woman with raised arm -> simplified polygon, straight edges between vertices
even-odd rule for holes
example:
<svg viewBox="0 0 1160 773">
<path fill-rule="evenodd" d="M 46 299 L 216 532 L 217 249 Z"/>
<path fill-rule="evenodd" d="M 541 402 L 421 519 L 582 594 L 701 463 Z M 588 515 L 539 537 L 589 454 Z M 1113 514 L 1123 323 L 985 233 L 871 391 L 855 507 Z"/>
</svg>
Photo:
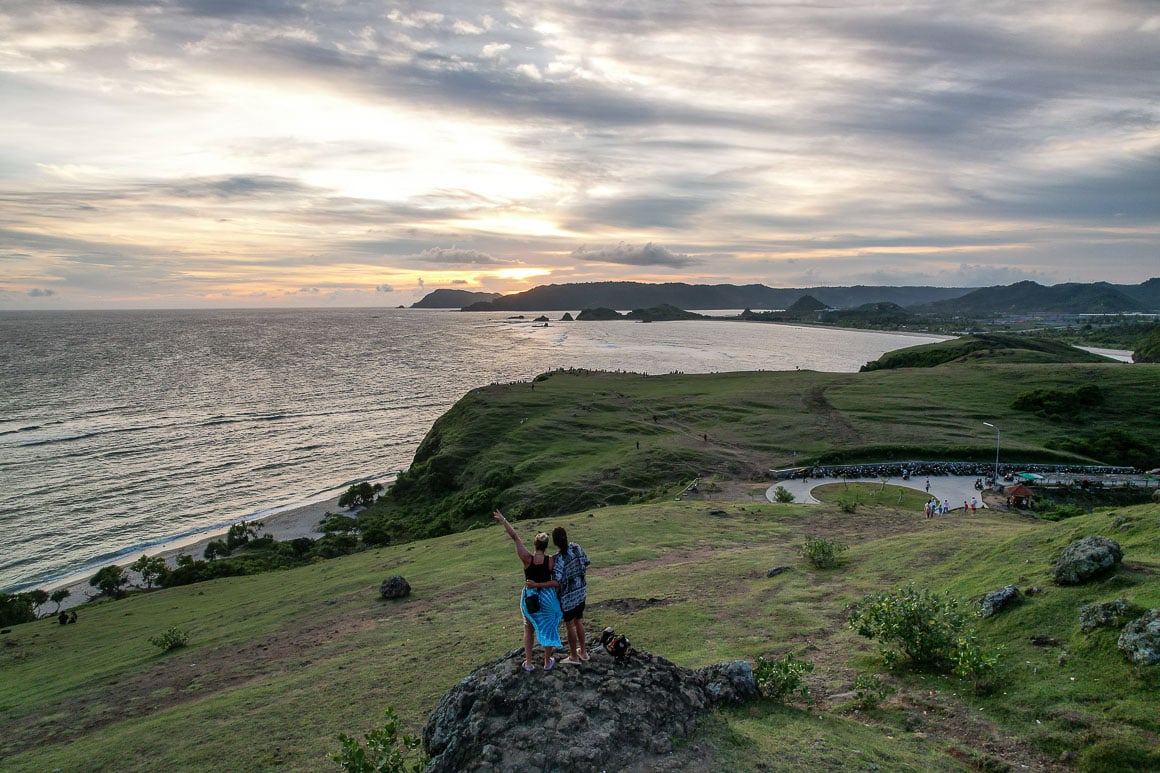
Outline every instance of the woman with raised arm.
<svg viewBox="0 0 1160 773">
<path fill-rule="evenodd" d="M 525 585 L 520 604 L 524 622 L 524 670 L 530 672 L 536 670 L 532 660 L 534 640 L 538 640 L 544 651 L 544 670 L 551 670 L 555 665 L 554 653 L 561 645 L 559 630 L 562 614 L 556 590 L 558 584 L 553 575 L 554 559 L 545 553 L 549 543 L 549 536 L 545 533 L 537 534 L 534 540 L 534 552 L 529 552 L 501 511 L 496 510 L 493 516 L 503 527 L 515 544 L 517 555 L 524 567 Z M 529 610 L 529 598 L 532 606 L 535 610 Z"/>
</svg>

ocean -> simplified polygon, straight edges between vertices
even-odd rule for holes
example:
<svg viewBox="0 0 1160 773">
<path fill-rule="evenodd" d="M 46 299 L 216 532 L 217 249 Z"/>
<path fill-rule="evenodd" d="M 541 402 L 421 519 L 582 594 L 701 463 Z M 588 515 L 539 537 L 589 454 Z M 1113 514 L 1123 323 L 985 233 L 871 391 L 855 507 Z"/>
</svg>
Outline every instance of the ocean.
<svg viewBox="0 0 1160 773">
<path fill-rule="evenodd" d="M 524 380 L 559 366 L 650 373 L 809 369 L 847 373 L 891 350 L 934 341 L 940 337 L 727 321 L 637 323 L 628 321 L 560 323 L 561 312 L 546 312 L 550 323 L 533 323 L 537 313 L 510 315 L 410 309 L 253 309 L 243 310 L 56 312 L 0 312 L 0 590 L 7 592 L 47 586 L 63 577 L 136 556 L 159 544 L 303 504 L 330 499 L 360 480 L 388 482 L 407 465 L 432 423 L 470 389 L 491 383 Z"/>
</svg>

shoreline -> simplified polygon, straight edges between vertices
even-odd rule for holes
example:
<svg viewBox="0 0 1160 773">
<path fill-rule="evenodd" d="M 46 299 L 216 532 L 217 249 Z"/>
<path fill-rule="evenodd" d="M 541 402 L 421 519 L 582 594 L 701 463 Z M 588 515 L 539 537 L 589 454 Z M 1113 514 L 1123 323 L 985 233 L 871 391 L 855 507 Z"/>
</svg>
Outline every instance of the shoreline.
<svg viewBox="0 0 1160 773">
<path fill-rule="evenodd" d="M 327 513 L 354 515 L 338 505 L 339 495 L 330 498 L 289 508 L 253 518 L 243 519 L 192 534 L 178 537 L 140 551 L 141 554 L 163 557 L 170 568 L 176 567 L 176 556 L 185 553 L 202 560 L 205 548 L 211 541 L 222 538 L 234 523 L 261 523 L 263 528 L 258 536 L 269 534 L 279 541 L 286 541 L 302 537 L 317 539 L 323 535 L 318 527 Z M 50 593 L 61 588 L 69 588 L 70 594 L 60 605 L 61 610 L 72 609 L 103 597 L 98 590 L 89 585 L 89 580 L 100 568 L 93 568 L 67 575 L 42 587 Z M 135 574 L 126 567 L 140 556 L 135 553 L 120 560 L 133 580 L 140 581 Z"/>
</svg>

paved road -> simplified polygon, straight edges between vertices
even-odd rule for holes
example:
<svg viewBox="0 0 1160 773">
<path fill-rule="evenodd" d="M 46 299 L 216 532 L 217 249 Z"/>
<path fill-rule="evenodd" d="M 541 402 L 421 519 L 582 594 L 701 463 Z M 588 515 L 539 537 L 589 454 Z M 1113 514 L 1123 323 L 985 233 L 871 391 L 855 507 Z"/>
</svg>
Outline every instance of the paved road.
<svg viewBox="0 0 1160 773">
<path fill-rule="evenodd" d="M 979 508 L 984 507 L 981 494 L 974 486 L 978 476 L 914 476 L 907 480 L 895 476 L 887 480 L 888 485 L 902 486 L 924 492 L 929 481 L 929 494 L 941 500 L 947 499 L 952 510 L 962 510 L 964 501 L 969 502 L 972 497 L 976 498 Z M 814 488 L 831 483 L 858 482 L 873 484 L 880 484 L 882 479 L 874 477 L 863 478 L 829 478 L 791 479 L 776 482 L 766 490 L 766 498 L 772 502 L 776 501 L 774 492 L 778 485 L 783 486 L 794 495 L 796 503 L 815 504 L 820 502 L 810 494 Z"/>
</svg>

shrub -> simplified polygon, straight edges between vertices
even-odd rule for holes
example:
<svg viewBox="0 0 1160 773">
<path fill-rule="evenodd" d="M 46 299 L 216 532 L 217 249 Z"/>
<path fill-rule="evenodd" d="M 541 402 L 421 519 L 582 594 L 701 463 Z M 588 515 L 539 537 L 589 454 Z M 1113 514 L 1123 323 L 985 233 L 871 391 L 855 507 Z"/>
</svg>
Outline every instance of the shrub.
<svg viewBox="0 0 1160 773">
<path fill-rule="evenodd" d="M 832 542 L 820 537 L 815 538 L 809 538 L 799 547 L 799 554 L 804 557 L 814 566 L 818 568 L 831 568 L 837 565 L 839 554 L 847 550 L 847 546 L 838 542 Z"/>
<path fill-rule="evenodd" d="M 850 514 L 854 514 L 856 511 L 859 503 L 857 496 L 844 495 L 839 498 L 837 503 L 840 510 L 845 513 Z"/>
<path fill-rule="evenodd" d="M 998 661 L 998 652 L 980 643 L 974 631 L 969 629 L 958 638 L 952 657 L 953 661 L 952 673 L 957 676 L 970 682 L 976 694 L 988 694 L 993 688 Z"/>
<path fill-rule="evenodd" d="M 366 747 L 358 739 L 342 734 L 338 737 L 343 747 L 333 758 L 341 770 L 351 773 L 422 773 L 426 767 L 428 760 L 421 750 L 421 741 L 419 737 L 400 733 L 400 721 L 390 705 L 385 712 L 385 721 L 382 727 L 373 729 L 364 735 Z"/>
<path fill-rule="evenodd" d="M 884 682 L 877 674 L 859 673 L 855 679 L 854 686 L 855 696 L 853 704 L 856 708 L 867 710 L 877 708 L 881 702 L 891 695 L 897 692 L 897 688 Z"/>
<path fill-rule="evenodd" d="M 775 501 L 779 503 L 791 503 L 795 501 L 795 496 L 783 486 L 780 485 L 775 488 L 774 495 Z"/>
<path fill-rule="evenodd" d="M 809 699 L 809 689 L 804 680 L 804 675 L 814 670 L 814 663 L 796 659 L 788 652 L 782 660 L 767 660 L 760 656 L 754 670 L 754 676 L 759 690 L 762 695 L 779 703 L 785 703 L 796 693 L 803 699 Z"/>
<path fill-rule="evenodd" d="M 893 667 L 902 654 L 916 665 L 949 668 L 953 662 L 959 638 L 966 632 L 968 617 L 961 609 L 961 601 L 946 594 L 935 594 L 925 590 L 919 590 L 909 585 L 896 587 L 893 591 L 866 595 L 861 603 L 853 606 L 849 616 L 849 626 L 862 636 L 879 641 L 883 658 L 888 667 Z"/>
<path fill-rule="evenodd" d="M 151 638 L 148 641 L 155 646 L 167 651 L 186 646 L 188 639 L 188 634 L 175 626 L 172 626 L 162 634 Z"/>
</svg>

